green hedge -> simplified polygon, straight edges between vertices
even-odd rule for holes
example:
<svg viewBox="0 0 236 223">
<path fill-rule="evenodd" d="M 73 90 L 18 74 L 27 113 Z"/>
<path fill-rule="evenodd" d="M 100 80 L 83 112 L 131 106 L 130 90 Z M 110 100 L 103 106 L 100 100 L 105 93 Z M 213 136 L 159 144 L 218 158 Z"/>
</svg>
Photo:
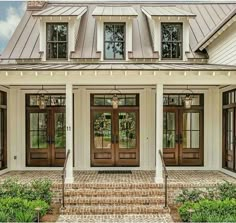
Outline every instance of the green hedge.
<svg viewBox="0 0 236 223">
<path fill-rule="evenodd" d="M 224 200 L 200 200 L 200 201 L 196 203 L 190 202 L 186 202 L 179 208 L 179 212 L 181 219 L 185 222 L 236 222 L 236 199 L 228 199 Z M 190 210 L 194 211 L 191 213 L 188 211 Z"/>
<path fill-rule="evenodd" d="M 39 200 L 30 201 L 25 199 L 19 198 L 14 198 L 11 197 L 7 198 L 1 198 L 0 201 L 0 222 L 32 222 L 37 220 L 37 213 L 36 208 L 40 208 L 40 216 L 42 216 L 46 214 L 49 208 L 49 206 L 45 201 Z"/>
<path fill-rule="evenodd" d="M 3 184 L 0 188 L 0 197 L 3 198 L 16 197 L 28 200 L 42 200 L 50 204 L 51 202 L 52 197 L 52 193 L 51 189 L 52 183 L 50 180 L 34 180 L 29 184 L 27 184 L 19 183 L 18 179 L 14 178 L 10 178 L 6 180 L 5 180 Z"/>
</svg>

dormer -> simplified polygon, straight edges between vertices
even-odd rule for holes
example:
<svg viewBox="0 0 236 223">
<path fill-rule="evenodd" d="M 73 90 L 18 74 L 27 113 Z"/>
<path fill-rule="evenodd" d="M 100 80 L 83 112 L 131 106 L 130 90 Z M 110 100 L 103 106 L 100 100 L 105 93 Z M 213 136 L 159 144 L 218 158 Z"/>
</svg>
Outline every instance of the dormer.
<svg viewBox="0 0 236 223">
<path fill-rule="evenodd" d="M 133 19 L 135 19 L 138 15 L 134 8 L 130 7 L 118 7 L 114 6 L 110 7 L 96 7 L 92 14 L 96 20 L 97 28 L 97 52 L 101 52 L 101 61 L 117 61 L 128 60 L 128 54 L 132 49 L 132 25 Z"/>
<path fill-rule="evenodd" d="M 152 39 L 153 46 L 153 50 L 159 53 L 159 60 L 164 61 L 186 61 L 187 59 L 186 54 L 190 52 L 189 45 L 189 31 L 190 27 L 189 23 L 189 19 L 195 18 L 196 15 L 176 7 L 170 6 L 167 7 L 161 6 L 157 7 L 142 7 L 142 11 L 147 17 Z"/>
<path fill-rule="evenodd" d="M 40 18 L 40 33 L 39 50 L 42 55 L 42 61 L 56 61 L 60 60 L 62 61 L 66 61 L 70 60 L 71 53 L 75 51 L 75 45 L 78 33 L 81 18 L 87 10 L 87 7 L 75 6 L 52 6 L 33 14 L 33 16 Z"/>
</svg>

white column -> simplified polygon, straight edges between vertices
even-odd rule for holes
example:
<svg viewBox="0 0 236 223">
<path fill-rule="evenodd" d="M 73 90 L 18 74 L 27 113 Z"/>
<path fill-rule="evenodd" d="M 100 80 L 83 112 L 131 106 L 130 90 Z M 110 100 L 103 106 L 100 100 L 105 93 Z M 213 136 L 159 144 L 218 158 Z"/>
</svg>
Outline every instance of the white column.
<svg viewBox="0 0 236 223">
<path fill-rule="evenodd" d="M 65 183 L 73 183 L 74 180 L 73 175 L 73 85 L 71 84 L 66 84 L 66 154 L 68 150 L 70 150 L 70 154 L 67 162 L 66 173 Z"/>
<path fill-rule="evenodd" d="M 156 87 L 156 169 L 155 182 L 158 183 L 163 183 L 163 171 L 162 162 L 159 154 L 159 150 L 163 151 L 163 84 L 157 84 Z"/>
</svg>

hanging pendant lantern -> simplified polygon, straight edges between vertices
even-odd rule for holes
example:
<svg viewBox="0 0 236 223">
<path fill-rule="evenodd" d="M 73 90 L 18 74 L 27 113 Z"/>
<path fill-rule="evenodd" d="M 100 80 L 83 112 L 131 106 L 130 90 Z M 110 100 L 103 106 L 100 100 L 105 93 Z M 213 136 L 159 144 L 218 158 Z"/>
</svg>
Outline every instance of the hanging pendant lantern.
<svg viewBox="0 0 236 223">
<path fill-rule="evenodd" d="M 117 109 L 119 104 L 119 100 L 117 95 L 115 93 L 112 98 L 112 105 L 113 109 Z"/>
<path fill-rule="evenodd" d="M 117 109 L 119 105 L 119 99 L 117 95 L 117 91 L 118 93 L 122 93 L 120 91 L 116 89 L 116 85 L 113 91 L 112 89 L 113 93 L 115 90 L 115 93 L 113 94 L 111 102 L 112 106 L 113 109 Z"/>
<path fill-rule="evenodd" d="M 47 92 L 46 93 L 48 92 L 43 89 L 43 84 L 42 86 L 42 90 L 39 91 L 37 97 L 37 104 L 39 107 L 39 109 L 45 109 L 47 105 L 48 97 L 44 95 L 46 94 L 43 93 Z"/>
<path fill-rule="evenodd" d="M 188 93 L 186 93 L 186 95 L 184 99 L 183 100 L 184 106 L 186 109 L 190 109 L 192 105 L 192 94 L 193 94 L 192 90 L 188 88 L 188 85 L 187 88 Z"/>
</svg>

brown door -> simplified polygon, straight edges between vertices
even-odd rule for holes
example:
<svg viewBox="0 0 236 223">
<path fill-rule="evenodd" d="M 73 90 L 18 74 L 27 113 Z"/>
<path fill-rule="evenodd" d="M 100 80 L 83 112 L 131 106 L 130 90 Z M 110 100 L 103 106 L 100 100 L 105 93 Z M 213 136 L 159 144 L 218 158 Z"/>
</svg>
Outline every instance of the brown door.
<svg viewBox="0 0 236 223">
<path fill-rule="evenodd" d="M 203 110 L 186 110 L 178 108 L 164 108 L 163 127 L 163 145 L 164 157 L 167 165 L 175 165 L 182 166 L 186 165 L 190 166 L 203 165 Z"/>
<path fill-rule="evenodd" d="M 91 110 L 91 132 L 92 130 L 91 139 L 91 166 L 139 166 L 139 122 L 138 124 L 139 116 L 138 109 L 132 108 L 120 108 L 116 109 L 108 108 L 98 108 Z"/>
<path fill-rule="evenodd" d="M 225 132 L 224 137 L 225 155 L 224 153 L 225 160 L 224 167 L 231 170 L 236 171 L 236 161 L 235 163 L 236 157 L 236 132 L 235 127 L 236 125 L 235 108 L 231 108 L 229 109 L 225 109 L 224 112 L 224 130 Z"/>
<path fill-rule="evenodd" d="M 65 108 L 48 108 L 44 110 L 41 110 L 37 108 L 33 108 L 27 111 L 27 119 L 26 117 L 27 125 L 27 139 L 26 137 L 27 145 L 27 166 L 62 166 L 64 162 L 65 156 L 66 137 L 65 136 Z"/>
</svg>

